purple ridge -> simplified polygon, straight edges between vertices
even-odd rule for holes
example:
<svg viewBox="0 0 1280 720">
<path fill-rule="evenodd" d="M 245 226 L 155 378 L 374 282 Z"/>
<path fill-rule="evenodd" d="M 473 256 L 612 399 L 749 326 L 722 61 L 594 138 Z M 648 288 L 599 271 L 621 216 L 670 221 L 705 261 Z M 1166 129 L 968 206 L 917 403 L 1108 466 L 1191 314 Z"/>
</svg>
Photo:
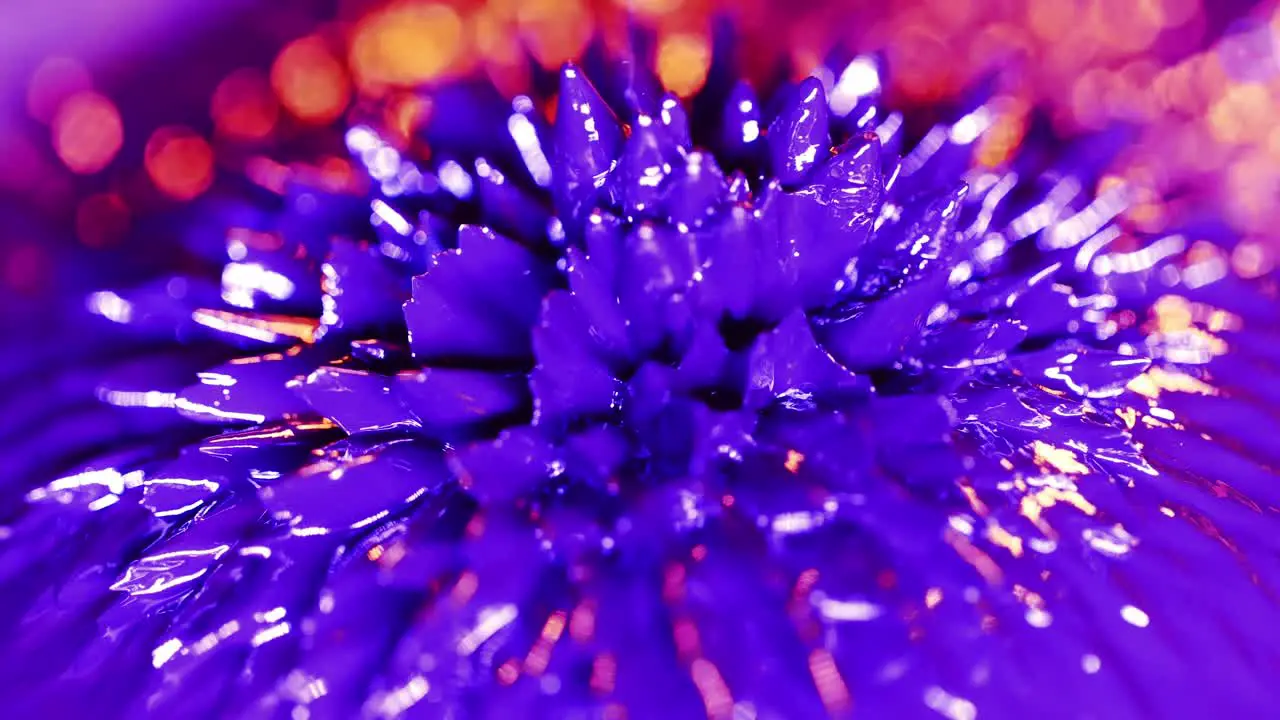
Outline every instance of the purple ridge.
<svg viewBox="0 0 1280 720">
<path fill-rule="evenodd" d="M 561 71 L 554 139 L 555 149 L 555 192 L 557 208 L 563 220 L 577 221 L 599 202 L 609 200 L 603 191 L 609 174 L 614 169 L 623 141 L 622 131 L 613 110 L 609 108 L 583 72 L 570 63 Z"/>
<path fill-rule="evenodd" d="M 764 129 L 761 124 L 761 114 L 758 99 L 754 90 L 748 83 L 740 81 L 734 87 L 725 104 L 720 130 L 718 152 L 729 166 L 737 168 L 755 169 L 760 160 L 761 139 L 764 134 Z"/>
<path fill-rule="evenodd" d="M 790 99 L 783 106 L 777 117 L 770 123 L 766 137 L 772 173 L 788 188 L 801 184 L 807 177 L 810 171 L 827 157 L 830 145 L 829 111 L 821 83 L 811 76 L 790 91 Z"/>
</svg>

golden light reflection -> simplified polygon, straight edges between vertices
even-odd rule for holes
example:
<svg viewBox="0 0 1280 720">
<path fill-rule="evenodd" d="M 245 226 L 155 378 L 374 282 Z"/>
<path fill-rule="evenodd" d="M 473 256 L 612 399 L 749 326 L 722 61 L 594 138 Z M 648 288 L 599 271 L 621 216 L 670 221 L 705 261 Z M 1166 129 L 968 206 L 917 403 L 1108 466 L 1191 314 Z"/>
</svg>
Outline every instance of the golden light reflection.
<svg viewBox="0 0 1280 720">
<path fill-rule="evenodd" d="M 990 129 L 979 138 L 977 149 L 977 161 L 980 165 L 991 168 L 999 167 L 1008 161 L 1019 146 L 1026 131 L 1029 106 L 1024 100 L 1010 96 L 1004 96 L 994 101 L 993 106 L 996 117 Z"/>
<path fill-rule="evenodd" d="M 379 563 L 382 567 L 387 569 L 394 568 L 405 556 L 407 552 L 405 543 L 398 542 L 388 547 L 382 554 L 379 559 Z"/>
<path fill-rule="evenodd" d="M 1166 295 L 1157 299 L 1151 310 L 1154 317 L 1154 328 L 1162 333 L 1172 333 L 1185 331 L 1191 328 L 1193 321 L 1191 307 L 1191 303 L 1183 297 L 1174 295 Z"/>
<path fill-rule="evenodd" d="M 1091 516 L 1097 514 L 1097 507 L 1085 498 L 1076 490 L 1051 487 L 1039 489 L 1033 496 L 1034 501 L 1045 509 L 1052 508 L 1058 503 L 1070 505 L 1085 514 Z"/>
<path fill-rule="evenodd" d="M 1267 139 L 1272 126 L 1274 103 L 1266 87 L 1259 83 L 1230 84 L 1209 110 L 1210 129 L 1215 139 L 1226 143 L 1237 144 L 1249 142 L 1256 143 Z"/>
<path fill-rule="evenodd" d="M 1031 608 L 1038 609 L 1044 609 L 1045 603 L 1042 597 L 1037 593 L 1019 584 L 1015 584 L 1012 589 L 1016 599 Z"/>
<path fill-rule="evenodd" d="M 1239 331 L 1243 326 L 1243 320 L 1237 315 L 1228 311 L 1215 309 L 1211 311 L 1209 315 L 1204 321 L 1207 331 L 1211 333 L 1215 333 L 1223 331 Z"/>
<path fill-rule="evenodd" d="M 989 509 L 977 495 L 976 491 L 971 486 L 963 485 L 959 487 L 964 496 L 965 496 L 971 507 L 977 514 L 985 516 L 989 513 Z"/>
<path fill-rule="evenodd" d="M 1179 363 L 1203 364 L 1230 350 L 1225 339 L 1216 333 L 1240 329 L 1243 325 L 1242 317 L 1204 303 L 1193 303 L 1179 296 L 1167 295 L 1158 299 L 1151 309 L 1151 315 L 1144 328 L 1149 333 L 1146 341 L 1149 351 L 1155 356 Z M 1190 262 L 1181 274 L 1184 283 L 1192 288 L 1212 282 L 1228 273 L 1228 260 L 1216 249 L 1210 257 L 1194 257 L 1196 250 L 1206 243 L 1196 243 L 1188 255 Z"/>
<path fill-rule="evenodd" d="M 1180 371 L 1153 366 L 1127 384 L 1128 389 L 1152 400 L 1158 399 L 1163 391 L 1191 393 L 1214 396 L 1219 394 L 1218 389 L 1199 379 Z"/>
<path fill-rule="evenodd" d="M 195 322 L 213 329 L 268 343 L 274 343 L 286 338 L 290 338 L 306 343 L 314 343 L 318 321 L 307 318 L 301 318 L 282 316 L 255 316 L 226 311 L 209 309 L 199 309 L 192 312 L 192 318 Z"/>
<path fill-rule="evenodd" d="M 1036 502 L 1035 498 L 1029 495 L 1024 495 L 1020 501 L 1019 506 L 1019 514 L 1026 518 L 1038 527 L 1042 524 L 1042 514 L 1043 506 Z"/>
<path fill-rule="evenodd" d="M 1021 557 L 1023 553 L 1023 539 L 1011 533 L 996 523 L 992 522 L 986 529 L 986 536 L 989 541 L 996 545 L 1005 549 L 1014 557 Z"/>
<path fill-rule="evenodd" d="M 787 470 L 792 473 L 798 473 L 805 458 L 804 454 L 794 450 L 788 450 L 784 465 Z"/>
<path fill-rule="evenodd" d="M 540 636 L 528 653 L 523 663 L 524 672 L 533 677 L 538 677 L 545 671 L 549 663 L 553 647 L 559 640 L 563 632 L 566 622 L 566 616 L 564 612 L 559 610 L 552 613 L 546 622 Z"/>
<path fill-rule="evenodd" d="M 1076 475 L 1087 474 L 1091 471 L 1087 466 L 1080 462 L 1073 450 L 1058 447 L 1040 440 L 1032 442 L 1032 449 L 1037 465 L 1065 474 L 1072 474 Z"/>
</svg>

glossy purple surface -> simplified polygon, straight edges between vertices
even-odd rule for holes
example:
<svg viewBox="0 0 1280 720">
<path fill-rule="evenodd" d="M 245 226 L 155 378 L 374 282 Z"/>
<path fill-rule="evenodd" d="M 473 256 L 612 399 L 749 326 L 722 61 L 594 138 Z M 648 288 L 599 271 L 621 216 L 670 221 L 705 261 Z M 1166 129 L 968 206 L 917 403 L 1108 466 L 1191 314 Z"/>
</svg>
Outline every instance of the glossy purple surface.
<svg viewBox="0 0 1280 720">
<path fill-rule="evenodd" d="M 992 110 L 980 96 L 900 158 L 902 118 L 880 109 L 878 96 L 833 95 L 816 77 L 785 90 L 769 125 L 750 87 L 709 88 L 728 98 L 717 127 L 693 129 L 715 147 L 695 149 L 684 108 L 635 62 L 597 72 L 622 103 L 611 109 L 582 68 L 564 68 L 553 129 L 519 96 L 508 106 L 465 84 L 439 92 L 459 110 L 430 127 L 435 164 L 418 166 L 364 125 L 350 128 L 346 142 L 373 182 L 371 197 L 339 197 L 300 181 L 272 203 L 244 200 L 194 219 L 191 245 L 216 271 L 92 293 L 73 322 L 85 328 L 0 359 L 7 465 L 0 489 L 0 699 L 14 717 L 810 718 L 823 716 L 989 718 L 1260 717 L 1276 705 L 1280 622 L 1275 605 L 1279 332 L 1273 278 L 1239 279 L 1219 251 L 1183 235 L 1132 238 L 1114 225 L 1124 193 L 1089 194 L 1118 139 L 1104 135 L 1064 147 L 1034 133 L 1006 169 L 982 170 L 971 159 Z M 279 242 L 254 243 L 235 230 L 213 257 L 201 240 L 242 217 Z"/>
</svg>

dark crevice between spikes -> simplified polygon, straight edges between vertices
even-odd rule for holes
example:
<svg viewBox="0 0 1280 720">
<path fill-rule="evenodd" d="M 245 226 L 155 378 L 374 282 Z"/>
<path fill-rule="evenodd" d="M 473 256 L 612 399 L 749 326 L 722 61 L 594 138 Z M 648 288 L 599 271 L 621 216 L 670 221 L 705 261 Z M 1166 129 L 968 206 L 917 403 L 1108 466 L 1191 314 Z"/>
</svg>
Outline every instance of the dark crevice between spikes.
<svg viewBox="0 0 1280 720">
<path fill-rule="evenodd" d="M 771 330 L 776 325 L 762 321 L 755 318 L 736 318 L 726 313 L 717 324 L 717 329 L 727 349 L 734 352 L 740 352 L 750 349 L 756 341 L 757 337 Z"/>
</svg>

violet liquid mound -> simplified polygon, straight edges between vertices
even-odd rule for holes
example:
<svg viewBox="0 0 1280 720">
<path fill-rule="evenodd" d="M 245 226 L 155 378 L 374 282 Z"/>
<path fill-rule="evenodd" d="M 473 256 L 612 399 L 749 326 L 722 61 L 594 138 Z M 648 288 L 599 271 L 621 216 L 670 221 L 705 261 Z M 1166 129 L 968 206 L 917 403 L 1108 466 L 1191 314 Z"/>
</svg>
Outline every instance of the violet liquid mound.
<svg viewBox="0 0 1280 720">
<path fill-rule="evenodd" d="M 1226 260 L 1233 240 L 1122 232 L 1123 188 L 1091 193 L 1121 139 L 1104 135 L 1067 146 L 1034 129 L 1005 168 L 978 169 L 972 156 L 995 111 L 980 93 L 903 154 L 903 118 L 882 108 L 875 60 L 861 57 L 761 99 L 718 59 L 706 90 L 689 106 L 662 90 L 643 66 L 619 61 L 562 69 L 552 124 L 536 111 L 543 98 L 499 99 L 491 88 L 465 82 L 436 90 L 429 164 L 400 153 L 367 124 L 349 127 L 345 141 L 373 190 L 358 195 L 294 173 L 271 193 L 255 187 L 191 211 L 187 271 L 92 294 L 56 337 L 11 351 L 3 363 L 5 471 L 0 479 L 0 696 L 7 717 L 356 718 L 1119 718 L 1258 717 L 1277 706 L 1280 464 L 1280 317 L 1272 278 L 1241 279 Z"/>
</svg>

